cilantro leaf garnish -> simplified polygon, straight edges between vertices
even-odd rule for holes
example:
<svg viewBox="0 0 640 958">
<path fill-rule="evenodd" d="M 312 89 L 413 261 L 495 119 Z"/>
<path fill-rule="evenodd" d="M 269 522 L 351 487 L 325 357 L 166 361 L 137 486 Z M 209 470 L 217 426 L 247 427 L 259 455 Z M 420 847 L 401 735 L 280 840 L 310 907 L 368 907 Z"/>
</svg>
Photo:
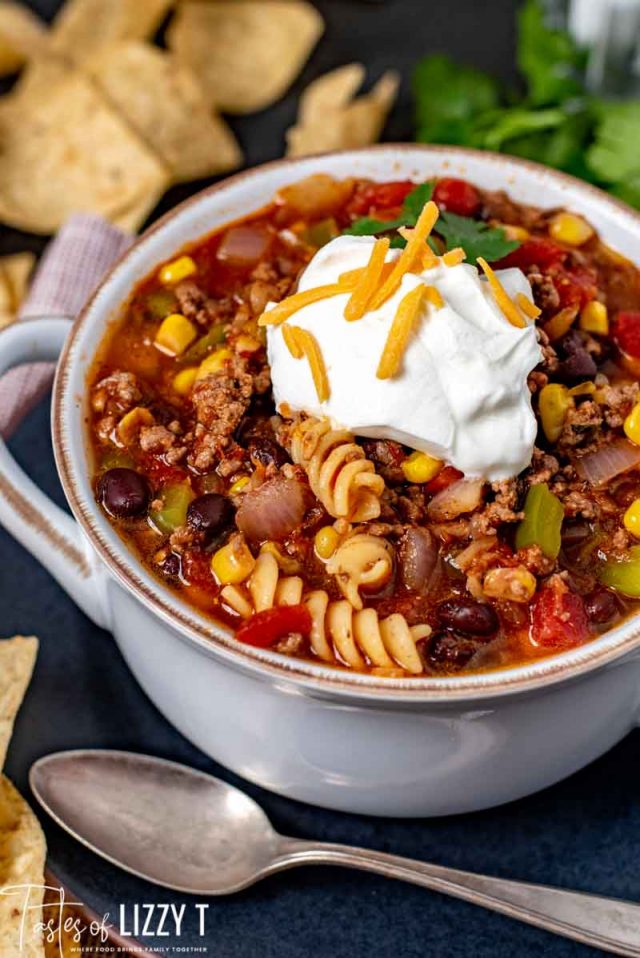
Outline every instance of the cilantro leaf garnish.
<svg viewBox="0 0 640 958">
<path fill-rule="evenodd" d="M 462 247 L 467 255 L 467 262 L 474 264 L 479 256 L 490 262 L 500 259 L 520 246 L 517 241 L 508 240 L 503 229 L 489 226 L 487 223 L 451 213 L 443 210 L 434 230 L 446 241 L 448 249 Z"/>
<path fill-rule="evenodd" d="M 403 226 L 411 227 L 415 225 L 424 205 L 431 199 L 435 185 L 434 181 L 428 181 L 419 185 L 407 195 L 402 205 L 400 214 L 397 218 L 390 220 L 384 220 L 368 217 L 364 217 L 355 221 L 347 228 L 343 230 L 343 234 L 360 236 L 365 235 L 375 235 L 394 231 Z M 393 246 L 405 245 L 405 241 L 400 237 L 393 237 Z"/>
<path fill-rule="evenodd" d="M 413 89 L 416 101 L 417 141 L 424 142 L 454 144 L 468 144 L 474 127 L 476 118 L 483 113 L 498 106 L 498 86 L 493 78 L 476 69 L 457 63 L 446 55 L 435 54 L 423 58 L 416 66 L 413 77 Z"/>
<path fill-rule="evenodd" d="M 640 101 L 630 101 L 621 103 L 607 103 L 600 106 L 597 112 L 594 143 L 587 152 L 587 164 L 602 182 L 628 185 L 629 180 L 637 180 L 640 174 Z"/>
<path fill-rule="evenodd" d="M 554 29 L 547 25 L 543 8 L 539 0 L 526 0 L 518 15 L 518 37 L 517 60 L 519 68 L 527 83 L 529 104 L 536 107 L 560 103 L 583 92 L 580 74 L 586 63 L 586 53 L 577 46 L 570 34 L 562 30 Z"/>
</svg>

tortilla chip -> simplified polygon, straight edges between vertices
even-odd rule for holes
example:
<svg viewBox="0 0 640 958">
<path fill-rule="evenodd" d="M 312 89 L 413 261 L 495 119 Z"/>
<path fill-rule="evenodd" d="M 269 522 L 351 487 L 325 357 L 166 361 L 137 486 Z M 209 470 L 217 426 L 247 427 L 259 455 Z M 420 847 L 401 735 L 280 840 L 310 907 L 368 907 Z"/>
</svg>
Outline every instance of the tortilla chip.
<svg viewBox="0 0 640 958">
<path fill-rule="evenodd" d="M 23 97 L 26 101 L 30 98 L 35 99 L 46 94 L 61 80 L 67 77 L 73 67 L 71 61 L 64 57 L 48 53 L 30 61 L 21 74 L 12 90 L 11 99 L 14 100 L 18 97 Z"/>
<path fill-rule="evenodd" d="M 51 32 L 51 44 L 54 51 L 68 57 L 77 63 L 90 62 L 97 53 L 114 42 L 129 39 L 145 39 L 154 35 L 172 4 L 172 0 L 66 0 L 54 21 Z"/>
<path fill-rule="evenodd" d="M 355 98 L 352 102 L 339 104 L 332 109 L 328 107 L 322 91 L 303 104 L 301 99 L 299 123 L 287 131 L 287 156 L 300 156 L 340 149 L 355 148 L 372 144 L 378 140 L 389 112 L 396 98 L 399 85 L 399 76 L 393 71 L 387 71 L 368 94 Z M 325 89 L 331 89 L 330 75 L 320 78 L 325 84 Z"/>
<path fill-rule="evenodd" d="M 38 640 L 34 637 L 17 636 L 11 639 L 0 641 L 0 770 L 3 767 L 16 716 L 31 678 L 38 650 Z"/>
<path fill-rule="evenodd" d="M 130 41 L 112 45 L 89 66 L 91 74 L 106 97 L 165 163 L 176 181 L 188 181 L 235 168 L 241 164 L 242 154 L 232 133 L 223 121 L 211 113 L 195 75 L 172 54 L 142 42 Z"/>
<path fill-rule="evenodd" d="M 24 5 L 6 0 L 0 4 L 0 77 L 16 72 L 28 60 L 43 53 L 48 43 L 48 32 L 44 23 Z"/>
<path fill-rule="evenodd" d="M 46 841 L 40 825 L 30 807 L 7 778 L 0 775 L 0 955 L 4 958 L 43 958 L 44 952 L 41 933 L 36 932 L 35 925 L 42 922 L 42 903 L 44 892 L 44 869 L 46 854 Z M 23 910 L 27 904 L 30 908 L 23 926 Z"/>
<path fill-rule="evenodd" d="M 29 252 L 14 254 L 0 258 L 0 330 L 11 323 L 17 318 L 18 312 L 27 292 L 29 278 L 35 264 L 35 255 Z"/>
<path fill-rule="evenodd" d="M 147 191 L 133 200 L 130 205 L 110 218 L 114 225 L 127 232 L 136 233 L 148 219 L 164 194 L 165 187 L 154 192 Z"/>
<path fill-rule="evenodd" d="M 167 187 L 170 179 L 167 169 L 121 117 L 108 104 L 91 81 L 78 73 L 74 73 L 37 99 L 5 97 L 0 114 L 0 221 L 31 232 L 49 234 L 57 230 L 73 211 L 95 212 L 112 220 L 144 196 L 156 196 Z"/>
<path fill-rule="evenodd" d="M 219 0 L 215 2 L 185 2 L 181 4 L 167 32 L 168 44 L 184 62 L 192 68 L 201 84 L 209 104 L 232 114 L 250 113 L 269 106 L 283 95 L 302 69 L 324 29 L 323 19 L 315 8 L 303 0 Z"/>
<path fill-rule="evenodd" d="M 328 112 L 338 110 L 350 103 L 355 96 L 364 81 L 366 73 L 364 65 L 357 63 L 351 63 L 333 70 L 319 77 L 310 83 L 300 96 L 298 115 L 298 123 L 302 125 L 322 122 Z"/>
</svg>

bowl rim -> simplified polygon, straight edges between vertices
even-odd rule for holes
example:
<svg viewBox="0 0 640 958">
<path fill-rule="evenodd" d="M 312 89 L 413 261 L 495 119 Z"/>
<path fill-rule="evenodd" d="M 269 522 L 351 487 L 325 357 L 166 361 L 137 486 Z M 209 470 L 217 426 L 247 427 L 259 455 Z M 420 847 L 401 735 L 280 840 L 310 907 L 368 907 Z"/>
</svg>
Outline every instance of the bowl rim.
<svg viewBox="0 0 640 958">
<path fill-rule="evenodd" d="M 239 183 L 280 168 L 318 164 L 318 172 L 322 172 L 322 163 L 333 157 L 361 157 L 371 153 L 410 152 L 440 159 L 446 155 L 453 161 L 468 158 L 545 175 L 632 219 L 640 231 L 640 213 L 620 200 L 579 179 L 530 160 L 466 147 L 405 143 L 381 143 L 370 146 L 296 158 L 285 157 L 241 171 L 211 185 L 171 209 L 139 235 L 111 267 L 77 317 L 57 363 L 52 405 L 52 433 L 55 459 L 63 489 L 73 514 L 97 553 L 118 582 L 144 606 L 171 626 L 175 637 L 200 648 L 208 655 L 255 677 L 324 697 L 399 704 L 426 703 L 455 703 L 535 691 L 572 680 L 614 662 L 640 646 L 640 613 L 578 648 L 509 668 L 449 677 L 395 678 L 372 676 L 241 645 L 226 628 L 196 613 L 157 578 L 145 573 L 142 564 L 119 536 L 117 545 L 107 540 L 97 525 L 98 509 L 95 500 L 86 500 L 75 478 L 71 445 L 66 441 L 65 426 L 71 422 L 73 402 L 69 389 L 71 363 L 80 333 L 92 321 L 95 304 L 115 275 L 126 268 L 130 256 L 158 232 L 166 230 L 187 209 Z M 82 424 L 83 440 L 86 444 L 86 427 Z"/>
</svg>

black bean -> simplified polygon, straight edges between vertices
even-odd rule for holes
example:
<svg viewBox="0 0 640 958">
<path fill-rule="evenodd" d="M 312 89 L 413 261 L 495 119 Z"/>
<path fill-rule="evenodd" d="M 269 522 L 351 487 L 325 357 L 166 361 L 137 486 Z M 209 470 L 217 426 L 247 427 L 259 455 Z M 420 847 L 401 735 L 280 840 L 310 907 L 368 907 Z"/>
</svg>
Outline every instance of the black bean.
<svg viewBox="0 0 640 958">
<path fill-rule="evenodd" d="M 613 593 L 603 588 L 596 588 L 584 598 L 585 608 L 590 621 L 598 625 L 606 625 L 611 622 L 618 616 L 620 611 L 617 599 Z"/>
<path fill-rule="evenodd" d="M 169 553 L 165 558 L 160 565 L 161 571 L 166 575 L 170 577 L 175 577 L 179 575 L 181 570 L 181 561 L 180 556 L 175 553 Z"/>
<path fill-rule="evenodd" d="M 422 640 L 417 645 L 419 653 L 426 668 L 431 671 L 442 672 L 458 671 L 467 665 L 477 650 L 477 645 L 471 638 L 454 633 L 439 633 Z"/>
<path fill-rule="evenodd" d="M 438 608 L 438 617 L 441 625 L 445 628 L 466 634 L 484 638 L 493 636 L 499 628 L 499 621 L 495 610 L 489 605 L 477 601 L 473 599 L 460 597 L 447 600 L 441 603 Z"/>
<path fill-rule="evenodd" d="M 225 496 L 211 492 L 200 496 L 190 503 L 187 513 L 187 521 L 190 527 L 201 534 L 205 544 L 209 543 L 229 526 L 233 519 L 234 512 L 232 504 Z"/>
<path fill-rule="evenodd" d="M 560 363 L 559 372 L 560 376 L 571 380 L 576 379 L 592 378 L 597 372 L 595 361 L 585 347 L 582 338 L 577 330 L 571 330 L 560 342 L 560 349 L 566 358 Z"/>
<path fill-rule="evenodd" d="M 266 467 L 273 464 L 278 468 L 290 461 L 289 457 L 285 449 L 276 442 L 266 437 L 255 437 L 250 440 L 248 447 L 251 459 L 256 464 L 260 464 Z"/>
<path fill-rule="evenodd" d="M 150 498 L 148 485 L 144 477 L 132 469 L 118 467 L 106 471 L 100 478 L 97 489 L 98 499 L 105 510 L 111 515 L 118 518 L 128 518 L 141 515 L 146 509 Z"/>
<path fill-rule="evenodd" d="M 587 522 L 582 520 L 567 520 L 563 523 L 562 530 L 562 545 L 566 548 L 574 548 L 583 544 L 592 534 L 591 528 Z"/>
</svg>

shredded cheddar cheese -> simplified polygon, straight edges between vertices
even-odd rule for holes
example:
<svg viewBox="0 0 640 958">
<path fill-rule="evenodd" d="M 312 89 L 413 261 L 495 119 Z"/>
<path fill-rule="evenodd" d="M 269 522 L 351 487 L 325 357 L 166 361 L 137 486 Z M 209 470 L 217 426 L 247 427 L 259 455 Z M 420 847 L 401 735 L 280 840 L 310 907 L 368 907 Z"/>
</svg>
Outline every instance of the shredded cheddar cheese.
<svg viewBox="0 0 640 958">
<path fill-rule="evenodd" d="M 531 319 L 535 319 L 540 316 L 541 310 L 523 293 L 519 292 L 515 298 L 517 304 L 526 316 Z"/>
<path fill-rule="evenodd" d="M 351 321 L 358 320 L 366 313 L 369 302 L 379 287 L 386 256 L 390 246 L 390 240 L 386 238 L 380 238 L 375 241 L 368 264 L 364 269 L 353 290 L 344 311 L 345 320 Z"/>
<path fill-rule="evenodd" d="M 433 286 L 429 285 L 425 287 L 424 296 L 428 303 L 439 309 L 445 307 L 445 302 L 439 290 Z"/>
<path fill-rule="evenodd" d="M 324 402 L 328 400 L 330 393 L 328 378 L 323 358 L 318 344 L 315 338 L 309 331 L 298 328 L 296 330 L 296 339 L 298 344 L 309 363 L 313 380 L 316 390 L 319 402 Z"/>
<path fill-rule="evenodd" d="M 425 294 L 425 286 L 420 284 L 404 296 L 399 305 L 388 335 L 378 367 L 376 374 L 378 379 L 385 379 L 392 378 L 398 371 L 405 350 L 418 312 Z"/>
<path fill-rule="evenodd" d="M 526 323 L 520 314 L 516 306 L 510 298 L 493 270 L 489 265 L 484 258 L 478 256 L 477 261 L 487 278 L 495 300 L 507 320 L 516 328 L 522 328 L 526 327 Z"/>
<path fill-rule="evenodd" d="M 434 268 L 439 265 L 439 258 L 427 244 L 421 258 L 420 267 L 421 270 L 426 270 Z"/>
<path fill-rule="evenodd" d="M 271 310 L 262 314 L 258 322 L 258 326 L 279 325 L 300 309 L 315 302 L 351 291 L 354 285 L 354 281 L 341 282 L 321 286 L 291 295 L 278 304 Z"/>
<path fill-rule="evenodd" d="M 442 257 L 442 262 L 448 267 L 456 266 L 463 262 L 466 258 L 466 253 L 463 248 L 457 247 L 445 253 Z"/>
<path fill-rule="evenodd" d="M 374 295 L 370 303 L 370 309 L 377 309 L 394 293 L 399 286 L 404 275 L 412 269 L 418 256 L 422 257 L 426 241 L 436 222 L 439 214 L 438 208 L 433 201 L 429 201 L 424 207 L 408 240 L 405 248 L 395 263 L 390 275 Z"/>
<path fill-rule="evenodd" d="M 282 335 L 286 346 L 294 359 L 302 359 L 303 353 L 297 339 L 297 335 L 298 327 L 283 325 L 282 328 Z"/>
</svg>

